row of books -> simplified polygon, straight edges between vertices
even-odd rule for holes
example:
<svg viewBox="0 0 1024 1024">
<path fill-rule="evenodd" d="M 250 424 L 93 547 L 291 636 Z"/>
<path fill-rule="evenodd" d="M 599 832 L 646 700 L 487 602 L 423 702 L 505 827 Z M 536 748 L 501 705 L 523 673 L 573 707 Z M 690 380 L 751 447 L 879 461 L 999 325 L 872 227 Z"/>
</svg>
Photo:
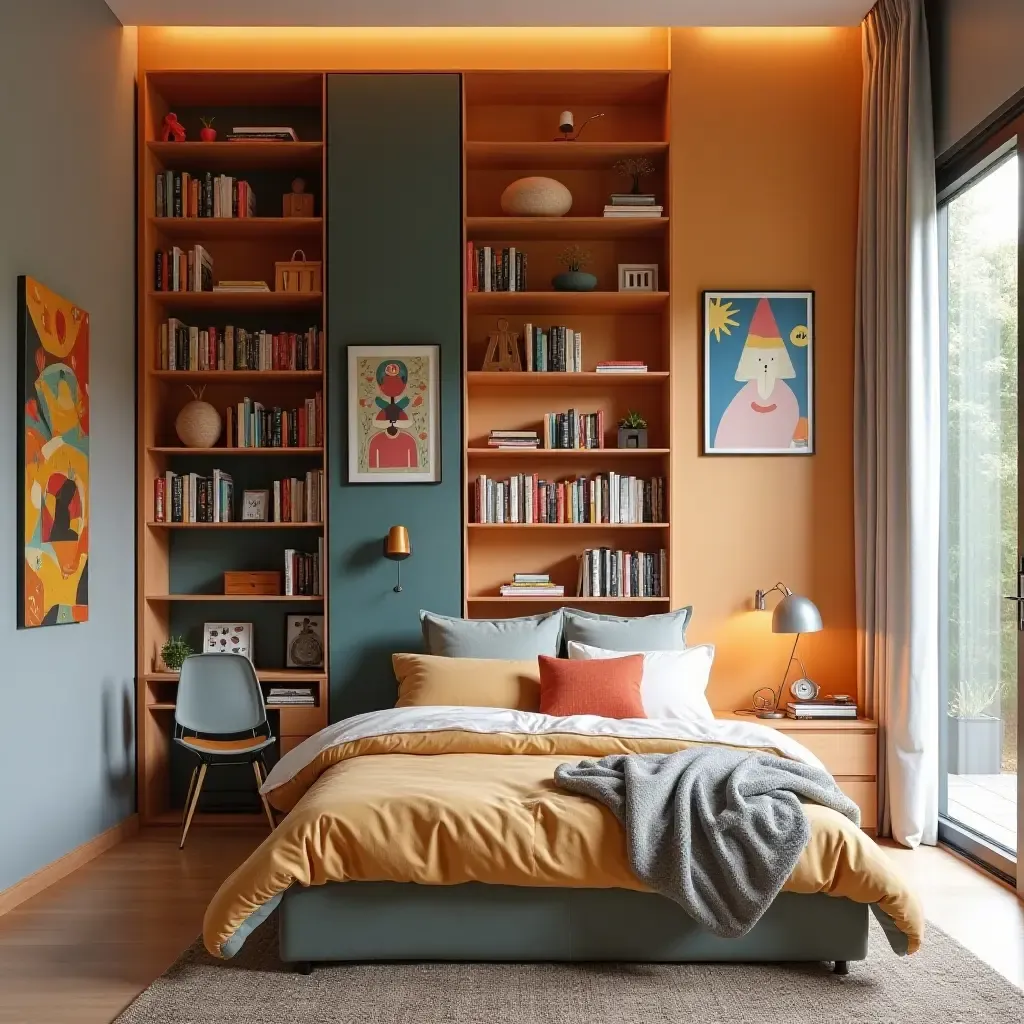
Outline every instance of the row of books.
<svg viewBox="0 0 1024 1024">
<path fill-rule="evenodd" d="M 541 445 L 540 436 L 536 430 L 508 430 L 496 429 L 489 432 L 488 441 L 488 447 L 502 449 L 538 449 Z"/>
<path fill-rule="evenodd" d="M 211 477 L 193 473 L 180 474 L 169 471 L 154 480 L 154 521 L 178 523 L 225 523 L 234 521 L 234 493 L 232 476 L 218 469 L 214 469 Z"/>
<path fill-rule="evenodd" d="M 296 131 L 289 126 L 238 126 L 232 128 L 226 137 L 227 141 L 233 142 L 240 141 L 299 141 Z"/>
<path fill-rule="evenodd" d="M 488 246 L 477 247 L 474 242 L 467 242 L 467 266 L 466 270 L 467 290 L 473 292 L 519 292 L 528 290 L 527 257 L 525 253 L 515 247 L 495 248 Z"/>
<path fill-rule="evenodd" d="M 588 549 L 580 556 L 578 578 L 578 597 L 664 597 L 667 589 L 667 570 L 666 551 L 662 549 L 656 552 L 629 551 L 600 548 Z"/>
<path fill-rule="evenodd" d="M 500 596 L 507 597 L 534 597 L 538 596 L 553 597 L 564 597 L 564 587 L 552 582 L 549 574 L 514 573 L 512 582 L 501 586 L 499 590 Z"/>
<path fill-rule="evenodd" d="M 322 470 L 310 470 L 302 477 L 292 477 L 274 480 L 272 487 L 269 514 L 271 522 L 292 522 L 296 523 L 315 522 L 326 522 L 326 492 Z"/>
<path fill-rule="evenodd" d="M 663 476 L 647 479 L 610 472 L 589 478 L 581 477 L 556 482 L 540 479 L 537 474 L 520 474 L 500 481 L 480 474 L 475 482 L 475 522 L 485 524 L 592 523 L 629 524 L 665 522 L 665 489 Z"/>
<path fill-rule="evenodd" d="M 199 291 L 213 291 L 214 285 L 212 257 L 203 246 L 197 244 L 192 249 L 184 250 L 176 246 L 166 250 L 157 250 L 154 259 L 154 290 L 166 292 Z"/>
<path fill-rule="evenodd" d="M 323 538 L 318 538 L 317 552 L 303 552 L 289 548 L 284 551 L 284 596 L 323 596 L 321 567 L 323 563 Z"/>
<path fill-rule="evenodd" d="M 637 217 L 644 218 L 661 217 L 663 213 L 663 206 L 656 203 L 656 197 L 652 194 L 640 194 L 629 193 L 625 194 L 612 194 L 603 211 L 604 217 L 620 218 Z"/>
<path fill-rule="evenodd" d="M 323 332 L 314 326 L 302 333 L 288 332 L 250 331 L 233 326 L 200 328 L 187 325 L 173 317 L 160 325 L 158 370 L 321 370 Z"/>
<path fill-rule="evenodd" d="M 546 413 L 543 422 L 543 447 L 547 449 L 563 449 L 567 450 L 586 449 L 599 449 L 604 447 L 604 412 L 584 413 L 570 409 L 563 413 Z"/>
<path fill-rule="evenodd" d="M 856 719 L 858 712 L 857 704 L 848 700 L 843 701 L 822 699 L 822 700 L 788 702 L 786 706 L 786 713 L 788 718 L 798 720 Z"/>
<path fill-rule="evenodd" d="M 648 366 L 641 360 L 608 360 L 598 362 L 595 367 L 595 371 L 599 373 L 644 373 L 648 372 Z"/>
<path fill-rule="evenodd" d="M 583 364 L 582 353 L 582 333 L 558 324 L 545 330 L 528 323 L 524 326 L 524 341 L 527 371 L 548 372 L 581 372 Z"/>
<path fill-rule="evenodd" d="M 322 392 L 317 391 L 313 398 L 305 399 L 301 407 L 286 409 L 277 406 L 268 407 L 249 398 L 227 408 L 225 416 L 226 430 L 226 446 L 231 447 L 252 448 L 319 447 L 323 445 L 322 421 Z"/>
<path fill-rule="evenodd" d="M 157 173 L 155 192 L 155 215 L 159 217 L 180 218 L 245 218 L 255 216 L 256 200 L 255 194 L 248 182 L 226 175 L 213 175 L 208 171 L 199 178 L 187 172 L 167 170 Z"/>
<path fill-rule="evenodd" d="M 279 687 L 273 686 L 268 689 L 265 702 L 269 705 L 292 706 L 315 706 L 316 699 L 311 687 Z"/>
</svg>

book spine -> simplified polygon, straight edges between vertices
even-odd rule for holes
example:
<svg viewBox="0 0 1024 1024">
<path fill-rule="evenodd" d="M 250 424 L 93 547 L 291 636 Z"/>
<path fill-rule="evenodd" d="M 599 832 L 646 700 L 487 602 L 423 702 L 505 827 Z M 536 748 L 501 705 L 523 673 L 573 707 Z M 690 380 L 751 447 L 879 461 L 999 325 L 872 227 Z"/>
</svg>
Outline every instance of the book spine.
<svg viewBox="0 0 1024 1024">
<path fill-rule="evenodd" d="M 166 521 L 166 508 L 165 504 L 166 486 L 164 478 L 159 477 L 154 480 L 155 487 L 154 494 L 154 521 L 158 522 L 162 522 Z"/>
<path fill-rule="evenodd" d="M 182 217 L 182 176 L 180 172 L 174 172 L 173 181 L 173 200 L 172 217 Z"/>
<path fill-rule="evenodd" d="M 164 252 L 158 249 L 155 254 L 154 273 L 154 290 L 159 292 L 164 290 Z"/>
</svg>

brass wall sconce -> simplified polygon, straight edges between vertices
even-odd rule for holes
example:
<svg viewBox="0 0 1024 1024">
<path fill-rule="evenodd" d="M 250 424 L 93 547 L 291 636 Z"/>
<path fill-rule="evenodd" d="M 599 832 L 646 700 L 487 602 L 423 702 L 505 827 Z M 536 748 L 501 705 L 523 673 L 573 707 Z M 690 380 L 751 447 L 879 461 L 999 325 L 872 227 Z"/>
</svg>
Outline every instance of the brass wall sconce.
<svg viewBox="0 0 1024 1024">
<path fill-rule="evenodd" d="M 399 525 L 391 527 L 384 541 L 384 553 L 385 557 L 396 562 L 398 574 L 397 585 L 392 589 L 396 593 L 402 593 L 400 565 L 402 561 L 412 554 L 410 538 L 407 528 Z"/>
</svg>

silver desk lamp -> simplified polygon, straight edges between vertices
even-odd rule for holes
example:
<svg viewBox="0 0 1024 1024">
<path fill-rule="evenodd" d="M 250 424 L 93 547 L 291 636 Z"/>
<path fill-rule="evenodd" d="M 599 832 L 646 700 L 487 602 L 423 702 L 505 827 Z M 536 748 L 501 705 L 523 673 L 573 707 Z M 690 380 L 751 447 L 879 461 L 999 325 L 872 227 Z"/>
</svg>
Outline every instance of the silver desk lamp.
<svg viewBox="0 0 1024 1024">
<path fill-rule="evenodd" d="M 763 687 L 754 693 L 753 703 L 759 719 L 780 719 L 786 716 L 777 709 L 792 663 L 796 659 L 805 680 L 806 671 L 802 662 L 796 655 L 797 646 L 801 634 L 820 631 L 823 627 L 819 610 L 809 598 L 796 594 L 781 582 L 765 591 L 759 590 L 755 591 L 755 610 L 766 611 L 766 596 L 776 590 L 784 595 L 773 611 L 772 633 L 795 634 L 794 643 L 777 694 L 773 688 Z"/>
</svg>

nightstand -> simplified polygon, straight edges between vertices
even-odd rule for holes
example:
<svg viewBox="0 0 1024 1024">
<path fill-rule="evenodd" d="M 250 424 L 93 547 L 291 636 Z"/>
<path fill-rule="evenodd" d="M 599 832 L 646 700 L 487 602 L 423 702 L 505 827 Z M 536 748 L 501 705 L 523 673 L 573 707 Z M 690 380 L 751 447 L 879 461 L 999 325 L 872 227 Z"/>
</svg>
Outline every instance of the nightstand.
<svg viewBox="0 0 1024 1024">
<path fill-rule="evenodd" d="M 738 720 L 767 726 L 789 734 L 818 757 L 833 776 L 840 787 L 860 808 L 864 832 L 875 835 L 877 820 L 877 723 L 870 719 L 801 721 L 790 719 L 760 719 L 727 711 L 715 711 L 716 718 L 727 720 Z"/>
</svg>

